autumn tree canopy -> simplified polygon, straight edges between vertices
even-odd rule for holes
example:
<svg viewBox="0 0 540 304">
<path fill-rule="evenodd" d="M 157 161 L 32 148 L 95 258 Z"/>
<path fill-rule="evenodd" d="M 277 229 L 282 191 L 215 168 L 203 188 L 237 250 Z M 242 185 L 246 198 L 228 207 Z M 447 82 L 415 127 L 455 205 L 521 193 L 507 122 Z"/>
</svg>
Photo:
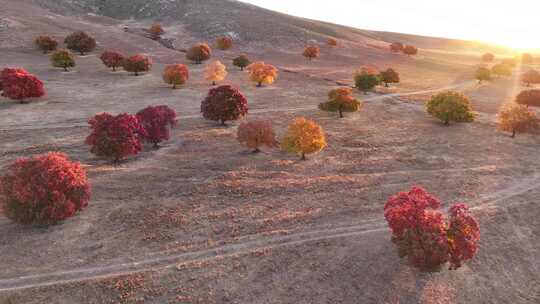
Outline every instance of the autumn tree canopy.
<svg viewBox="0 0 540 304">
<path fill-rule="evenodd" d="M 281 142 L 282 149 L 290 153 L 301 155 L 301 160 L 306 160 L 306 155 L 321 152 L 326 146 L 326 140 L 325 135 L 320 125 L 313 121 L 302 117 L 293 119 L 293 121 L 289 126 Z"/>
<path fill-rule="evenodd" d="M 272 84 L 277 78 L 278 74 L 278 70 L 273 65 L 267 64 L 263 62 L 256 62 L 249 65 L 247 69 L 249 73 L 249 77 L 251 81 L 257 83 L 257 86 L 260 87 L 264 84 Z"/>
<path fill-rule="evenodd" d="M 24 224 L 47 225 L 55 224 L 73 216 L 87 206 L 91 195 L 90 187 L 85 170 L 80 163 L 71 161 L 67 155 L 57 152 L 51 152 L 28 158 L 20 158 L 6 168 L 4 175 L 0 177 L 0 210 L 3 209 L 5 216 L 16 222 Z"/>
<path fill-rule="evenodd" d="M 94 38 L 90 36 L 86 33 L 82 31 L 72 33 L 65 38 L 64 42 L 67 48 L 73 51 L 79 52 L 82 55 L 95 49 L 96 45 L 96 42 Z"/>
<path fill-rule="evenodd" d="M 515 137 L 516 133 L 536 133 L 540 132 L 540 120 L 534 111 L 530 110 L 526 105 L 514 104 L 510 104 L 502 108 L 498 114 L 499 129 L 503 131 L 510 132 L 512 133 L 511 138 Z"/>
<path fill-rule="evenodd" d="M 359 110 L 362 106 L 361 102 L 356 99 L 352 94 L 352 89 L 348 87 L 342 87 L 335 89 L 331 90 L 328 95 L 328 101 L 323 103 L 319 104 L 319 108 L 324 111 L 334 112 L 338 112 L 340 118 L 343 118 L 343 112 L 355 112 Z"/>
<path fill-rule="evenodd" d="M 527 90 L 523 91 L 519 94 L 517 96 L 515 100 L 517 104 L 519 104 L 527 106 L 540 107 L 540 90 L 538 89 L 534 89 L 530 90 Z"/>
<path fill-rule="evenodd" d="M 189 78 L 189 71 L 187 66 L 182 64 L 172 64 L 174 65 L 169 65 L 164 69 L 162 77 L 165 83 L 173 85 L 172 89 L 176 89 L 177 86 L 185 84 Z"/>
<path fill-rule="evenodd" d="M 25 103 L 27 98 L 37 98 L 45 95 L 44 83 L 34 75 L 30 74 L 22 69 L 8 69 L 10 68 L 2 70 L 0 74 L 0 78 L 2 90 L 2 96 L 15 100 L 17 100 L 21 103 Z"/>
<path fill-rule="evenodd" d="M 170 139 L 170 129 L 177 125 L 176 111 L 165 105 L 160 105 L 158 106 L 150 106 L 138 112 L 136 116 L 145 130 L 144 139 L 145 141 L 153 144 L 155 149 L 159 147 L 159 143 Z"/>
<path fill-rule="evenodd" d="M 108 113 L 103 113 L 93 116 L 88 122 L 92 130 L 91 134 L 86 138 L 85 143 L 91 146 L 91 152 L 97 156 L 111 159 L 116 163 L 130 155 L 138 154 L 142 149 L 142 140 L 147 137 L 146 131 L 136 116 L 128 114 L 122 114 L 115 116 Z"/>
<path fill-rule="evenodd" d="M 394 42 L 390 44 L 389 47 L 392 52 L 397 52 L 395 53 L 402 52 L 404 48 L 404 47 L 403 43 L 398 42 Z"/>
<path fill-rule="evenodd" d="M 245 67 L 249 66 L 250 62 L 250 61 L 246 55 L 245 54 L 241 54 L 241 55 L 233 59 L 233 65 L 238 67 L 243 71 Z"/>
<path fill-rule="evenodd" d="M 368 91 L 372 90 L 380 83 L 380 79 L 378 75 L 370 73 L 364 70 L 359 70 L 361 71 L 356 71 L 353 76 L 355 85 L 356 88 L 367 94 Z"/>
<path fill-rule="evenodd" d="M 189 49 L 187 50 L 186 55 L 187 59 L 192 61 L 197 64 L 201 64 L 202 62 L 207 60 L 211 57 L 212 53 L 212 51 L 208 44 L 204 43 L 200 43 L 193 46 Z"/>
<path fill-rule="evenodd" d="M 66 49 L 61 49 L 54 51 L 50 56 L 50 60 L 53 67 L 63 68 L 65 70 L 63 71 L 68 71 L 68 68 L 75 67 L 76 65 L 75 59 L 73 53 L 70 51 Z"/>
<path fill-rule="evenodd" d="M 224 126 L 226 121 L 233 121 L 245 116 L 248 114 L 248 105 L 247 98 L 236 88 L 229 85 L 224 85 L 210 90 L 206 98 L 201 102 L 201 112 L 204 118 L 209 120 L 218 121 Z"/>
<path fill-rule="evenodd" d="M 123 61 L 123 66 L 126 71 L 134 73 L 135 77 L 139 75 L 139 73 L 146 72 L 150 71 L 150 70 L 152 66 L 152 61 L 149 57 L 142 54 L 138 54 L 129 57 Z"/>
<path fill-rule="evenodd" d="M 470 122 L 474 121 L 475 116 L 472 109 L 469 98 L 461 93 L 454 91 L 447 91 L 434 95 L 427 104 L 426 108 L 428 113 L 444 122 L 445 125 L 449 125 L 450 122 Z"/>
<path fill-rule="evenodd" d="M 417 55 L 418 51 L 418 48 L 412 45 L 405 45 L 403 49 L 403 53 L 409 56 Z"/>
<path fill-rule="evenodd" d="M 480 67 L 476 70 L 475 75 L 475 79 L 478 80 L 479 85 L 481 83 L 483 82 L 481 81 L 487 81 L 491 80 L 491 70 L 487 68 L 483 67 Z"/>
<path fill-rule="evenodd" d="M 247 148 L 252 149 L 254 153 L 260 152 L 260 148 L 264 146 L 270 148 L 274 148 L 280 146 L 276 138 L 276 135 L 273 129 L 272 122 L 268 120 L 253 120 L 255 121 L 244 122 L 238 127 L 237 136 L 238 141 Z"/>
<path fill-rule="evenodd" d="M 532 69 L 525 72 L 521 75 L 521 81 L 529 87 L 532 85 L 530 84 L 539 84 L 540 82 L 540 73 L 537 71 Z"/>
<path fill-rule="evenodd" d="M 492 62 L 495 58 L 494 54 L 488 52 L 488 53 L 483 54 L 481 57 L 482 61 L 483 61 L 487 63 Z"/>
<path fill-rule="evenodd" d="M 415 186 L 408 192 L 401 192 L 391 197 L 384 206 L 384 215 L 392 232 L 392 241 L 397 247 L 399 257 L 406 257 L 411 265 L 427 272 L 437 271 L 446 263 L 450 263 L 450 269 L 458 269 L 466 261 L 471 259 L 476 255 L 480 238 L 479 225 L 470 213 L 468 208 L 465 204 L 457 203 L 450 208 L 448 216 L 444 216 L 439 209 L 442 202 L 419 186 Z"/>
<path fill-rule="evenodd" d="M 153 40 L 158 40 L 165 32 L 161 24 L 157 23 L 154 23 L 148 30 Z"/>
<path fill-rule="evenodd" d="M 233 40 L 229 37 L 218 37 L 220 38 L 216 39 L 216 47 L 221 50 L 227 50 L 233 47 Z"/>
<path fill-rule="evenodd" d="M 103 52 L 100 58 L 105 66 L 112 69 L 115 72 L 118 67 L 122 67 L 124 63 L 124 55 L 118 52 L 110 50 L 106 50 L 108 51 Z"/>
<path fill-rule="evenodd" d="M 41 35 L 37 37 L 36 36 L 35 42 L 36 46 L 45 54 L 48 52 L 56 50 L 58 43 L 56 39 L 51 36 L 47 35 Z"/>
<path fill-rule="evenodd" d="M 331 47 L 335 47 L 338 46 L 338 40 L 335 38 L 331 37 L 327 39 L 327 45 Z"/>
<path fill-rule="evenodd" d="M 316 46 L 312 45 L 310 45 L 305 48 L 303 52 L 303 56 L 311 60 L 320 56 L 320 48 Z"/>
<path fill-rule="evenodd" d="M 491 70 L 493 75 L 499 77 L 508 77 L 512 75 L 512 67 L 506 64 L 502 63 L 501 63 L 493 66 Z"/>
<path fill-rule="evenodd" d="M 386 69 L 388 70 L 382 71 L 380 72 L 379 77 L 380 81 L 384 83 L 386 88 L 387 87 L 388 87 L 390 83 L 399 83 L 400 81 L 400 77 L 398 72 L 391 68 Z"/>
<path fill-rule="evenodd" d="M 205 79 L 212 82 L 212 85 L 216 85 L 216 82 L 221 81 L 225 79 L 228 73 L 225 66 L 220 61 L 216 60 L 208 65 L 206 68 L 205 73 Z"/>
</svg>

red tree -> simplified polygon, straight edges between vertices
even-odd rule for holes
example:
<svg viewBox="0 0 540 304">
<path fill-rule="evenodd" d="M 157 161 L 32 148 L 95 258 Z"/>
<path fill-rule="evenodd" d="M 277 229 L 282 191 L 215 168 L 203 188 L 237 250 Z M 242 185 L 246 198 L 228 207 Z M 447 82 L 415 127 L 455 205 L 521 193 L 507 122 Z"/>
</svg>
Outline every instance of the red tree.
<svg viewBox="0 0 540 304">
<path fill-rule="evenodd" d="M 119 67 L 123 66 L 124 60 L 124 56 L 121 54 L 115 51 L 111 51 L 107 50 L 100 57 L 100 58 L 105 66 L 110 68 L 114 71 L 116 71 L 116 68 Z"/>
<path fill-rule="evenodd" d="M 152 60 L 148 57 L 144 55 L 140 54 L 136 54 L 138 55 L 131 56 L 123 61 L 123 66 L 126 71 L 131 72 L 132 72 L 137 76 L 142 72 L 148 72 L 151 68 L 152 64 Z"/>
<path fill-rule="evenodd" d="M 320 56 L 320 51 L 319 47 L 315 46 L 307 46 L 304 50 L 302 55 L 310 60 L 311 60 Z"/>
<path fill-rule="evenodd" d="M 526 90 L 517 95 L 516 98 L 515 102 L 518 104 L 526 105 L 527 107 L 531 106 L 536 107 L 540 107 L 540 90 L 538 89 L 534 89 L 532 90 Z"/>
<path fill-rule="evenodd" d="M 145 140 L 150 143 L 154 144 L 154 148 L 159 148 L 158 144 L 163 141 L 169 140 L 170 136 L 169 128 L 173 128 L 176 124 L 176 111 L 165 105 L 161 105 L 159 106 L 150 106 L 138 112 L 137 117 L 144 128 L 145 128 L 146 132 Z"/>
<path fill-rule="evenodd" d="M 14 221 L 25 224 L 37 224 L 44 225 L 57 223 L 74 215 L 87 206 L 90 198 L 90 189 L 84 168 L 77 162 L 72 162 L 64 153 L 52 152 L 47 154 L 39 155 L 32 158 L 21 158 L 7 168 L 5 176 L 0 177 L 0 209 L 4 209 L 6 216 Z"/>
<path fill-rule="evenodd" d="M 403 53 L 409 56 L 417 55 L 418 51 L 417 47 L 410 45 L 405 45 L 403 48 Z"/>
<path fill-rule="evenodd" d="M 135 116 L 128 114 L 122 114 L 114 116 L 108 113 L 101 113 L 89 120 L 92 131 L 90 135 L 86 138 L 85 143 L 92 146 L 91 152 L 100 157 L 111 158 L 116 163 L 130 155 L 139 153 L 142 149 L 142 145 L 141 140 L 147 136 L 146 131 L 139 121 Z"/>
<path fill-rule="evenodd" d="M 25 103 L 25 99 L 41 97 L 45 95 L 45 90 L 42 81 L 35 76 L 26 72 L 24 69 L 4 69 L 0 75 L 0 81 L 3 92 L 2 91 L 2 96 L 12 99 L 21 101 L 19 103 Z"/>
<path fill-rule="evenodd" d="M 210 47 L 205 43 L 199 43 L 187 50 L 186 55 L 187 58 L 197 64 L 201 64 L 203 61 L 208 60 L 211 56 L 212 52 Z"/>
<path fill-rule="evenodd" d="M 480 237 L 478 224 L 469 214 L 466 206 L 462 204 L 456 204 L 450 210 L 450 219 L 448 223 L 438 209 L 441 205 L 440 200 L 428 193 L 420 187 L 415 186 L 408 192 L 401 192 L 391 197 L 385 205 L 385 217 L 393 233 L 392 240 L 398 247 L 398 252 L 401 257 L 407 257 L 410 263 L 423 271 L 436 271 L 444 264 L 450 261 L 450 269 L 458 269 L 464 261 L 471 259 L 476 253 L 477 246 Z"/>
<path fill-rule="evenodd" d="M 165 32 L 163 28 L 160 23 L 155 23 L 148 30 L 152 37 L 152 39 L 156 40 L 160 38 Z"/>
<path fill-rule="evenodd" d="M 96 46 L 96 42 L 94 38 L 90 36 L 87 33 L 80 31 L 72 33 L 65 38 L 64 42 L 67 48 L 73 51 L 76 51 L 83 55 L 87 52 L 94 50 Z"/>
<path fill-rule="evenodd" d="M 246 97 L 236 88 L 229 85 L 224 85 L 210 90 L 207 97 L 201 102 L 201 111 L 205 119 L 216 121 L 220 121 L 223 126 L 226 121 L 236 120 L 243 116 L 247 115 L 248 111 L 248 106 Z"/>
<path fill-rule="evenodd" d="M 404 45 L 402 43 L 398 42 L 393 42 L 395 43 L 391 43 L 389 47 L 392 52 L 402 52 L 404 47 Z"/>
</svg>

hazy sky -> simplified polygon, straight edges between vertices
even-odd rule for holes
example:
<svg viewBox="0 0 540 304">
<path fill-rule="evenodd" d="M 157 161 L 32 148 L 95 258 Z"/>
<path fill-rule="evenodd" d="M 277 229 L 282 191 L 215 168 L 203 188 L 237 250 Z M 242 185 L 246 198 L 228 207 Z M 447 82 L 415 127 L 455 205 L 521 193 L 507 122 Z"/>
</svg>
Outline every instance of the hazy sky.
<svg viewBox="0 0 540 304">
<path fill-rule="evenodd" d="M 263 7 L 297 16 L 337 23 L 365 29 L 389 31 L 424 35 L 485 41 L 517 48 L 540 48 L 540 0 L 437 0 L 389 0 L 377 1 L 355 0 L 333 0 L 329 1 L 303 0 L 241 0 Z"/>
</svg>

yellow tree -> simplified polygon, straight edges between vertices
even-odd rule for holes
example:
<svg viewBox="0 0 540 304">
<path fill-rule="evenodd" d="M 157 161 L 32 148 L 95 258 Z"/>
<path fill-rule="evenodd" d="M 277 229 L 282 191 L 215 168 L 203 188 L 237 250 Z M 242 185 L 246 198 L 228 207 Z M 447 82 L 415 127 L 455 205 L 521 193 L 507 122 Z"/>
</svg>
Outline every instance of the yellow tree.
<svg viewBox="0 0 540 304">
<path fill-rule="evenodd" d="M 272 84 L 278 76 L 278 70 L 273 65 L 267 64 L 263 62 L 257 62 L 250 64 L 247 68 L 249 75 L 250 80 L 256 83 L 259 88 L 264 84 Z"/>
<path fill-rule="evenodd" d="M 212 81 L 212 85 L 216 85 L 216 82 L 224 80 L 227 75 L 228 74 L 225 66 L 221 62 L 216 60 L 208 65 L 206 68 L 205 75 L 205 79 L 209 81 Z"/>
<path fill-rule="evenodd" d="M 289 126 L 282 140 L 281 145 L 282 149 L 288 152 L 300 155 L 302 160 L 306 160 L 305 155 L 319 152 L 326 147 L 326 141 L 324 133 L 321 127 L 314 121 L 301 117 L 295 119 Z"/>
</svg>

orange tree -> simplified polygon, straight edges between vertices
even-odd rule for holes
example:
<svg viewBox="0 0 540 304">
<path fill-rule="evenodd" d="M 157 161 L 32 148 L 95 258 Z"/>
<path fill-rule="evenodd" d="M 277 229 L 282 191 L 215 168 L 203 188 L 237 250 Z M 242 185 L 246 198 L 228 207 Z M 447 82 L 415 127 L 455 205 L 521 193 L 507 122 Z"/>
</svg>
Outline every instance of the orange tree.
<svg viewBox="0 0 540 304">
<path fill-rule="evenodd" d="M 302 117 L 300 117 L 293 120 L 293 121 L 289 126 L 281 142 L 282 149 L 290 153 L 301 155 L 301 160 L 306 160 L 306 154 L 311 154 L 321 152 L 326 146 L 326 142 L 325 135 L 320 125 L 313 121 Z"/>
<path fill-rule="evenodd" d="M 512 104 L 513 105 L 508 105 L 502 108 L 498 114 L 499 129 L 502 131 L 510 132 L 512 133 L 511 137 L 514 138 L 517 133 L 538 133 L 540 130 L 540 121 L 538 117 L 535 112 L 531 110 L 524 105 Z"/>
<path fill-rule="evenodd" d="M 52 37 L 48 35 L 43 35 L 36 37 L 35 42 L 35 43 L 39 49 L 43 51 L 44 54 L 48 52 L 56 50 L 58 44 L 57 40 Z"/>
<path fill-rule="evenodd" d="M 443 121 L 445 125 L 449 125 L 450 121 L 457 122 L 473 122 L 475 117 L 468 97 L 456 91 L 446 91 L 432 96 L 431 100 L 426 104 L 426 109 L 429 114 Z"/>
<path fill-rule="evenodd" d="M 212 52 L 210 47 L 205 43 L 200 43 L 193 46 L 189 49 L 187 50 L 186 54 L 186 58 L 192 61 L 197 64 L 201 64 L 204 61 L 208 60 L 211 56 Z"/>
<path fill-rule="evenodd" d="M 303 54 L 303 56 L 307 58 L 311 61 L 312 59 L 317 58 L 320 56 L 320 51 L 319 47 L 315 46 L 308 46 L 304 49 Z"/>
<path fill-rule="evenodd" d="M 319 108 L 324 111 L 334 112 L 338 112 L 340 118 L 343 118 L 343 112 L 355 112 L 359 110 L 362 106 L 361 102 L 354 98 L 352 94 L 352 89 L 348 87 L 342 87 L 335 89 L 331 90 L 328 95 L 328 101 L 323 103 L 319 104 Z"/>
<path fill-rule="evenodd" d="M 261 120 L 255 120 L 253 121 L 245 122 L 240 124 L 238 128 L 237 134 L 237 138 L 240 143 L 246 147 L 253 150 L 253 153 L 259 153 L 262 146 L 266 146 L 270 148 L 278 147 L 278 142 L 276 139 L 276 135 L 273 129 L 271 121 Z"/>
<path fill-rule="evenodd" d="M 212 85 L 216 85 L 216 82 L 224 80 L 228 73 L 225 66 L 219 61 L 214 61 L 207 66 L 205 72 L 205 79 L 212 82 Z"/>
<path fill-rule="evenodd" d="M 187 66 L 182 64 L 172 64 L 174 65 L 169 65 L 164 69 L 162 77 L 165 83 L 173 85 L 172 89 L 176 89 L 177 85 L 184 85 L 189 78 L 189 71 Z"/>
<path fill-rule="evenodd" d="M 247 69 L 249 73 L 249 77 L 251 81 L 257 83 L 257 86 L 260 87 L 264 84 L 272 84 L 278 76 L 278 70 L 273 65 L 267 64 L 263 62 L 256 62 L 249 65 Z"/>
</svg>

